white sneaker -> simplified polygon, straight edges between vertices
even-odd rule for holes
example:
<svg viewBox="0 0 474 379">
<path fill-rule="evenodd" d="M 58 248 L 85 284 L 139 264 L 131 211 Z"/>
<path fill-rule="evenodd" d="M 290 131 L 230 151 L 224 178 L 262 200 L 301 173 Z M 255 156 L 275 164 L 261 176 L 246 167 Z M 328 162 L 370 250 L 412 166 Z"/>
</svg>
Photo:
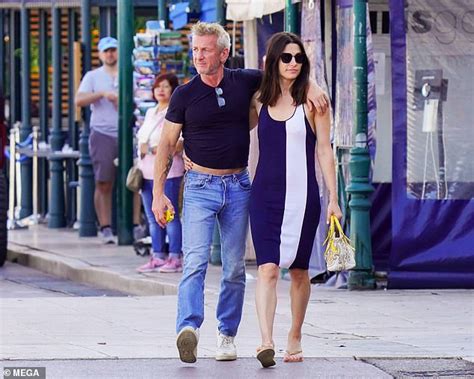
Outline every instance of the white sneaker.
<svg viewBox="0 0 474 379">
<path fill-rule="evenodd" d="M 216 361 L 231 361 L 237 359 L 237 354 L 236 347 L 234 343 L 234 337 L 230 336 L 226 336 L 218 331 L 217 334 L 217 342 Z"/>
<path fill-rule="evenodd" d="M 195 329 L 189 326 L 182 328 L 179 333 L 176 341 L 177 347 L 179 352 L 180 360 L 185 363 L 192 363 L 196 362 L 197 358 L 197 347 L 199 339 L 199 329 Z"/>
<path fill-rule="evenodd" d="M 101 238 L 103 243 L 106 244 L 115 244 L 115 238 L 113 234 L 112 230 L 110 227 L 106 227 L 101 231 L 99 231 L 99 235 Z"/>
</svg>

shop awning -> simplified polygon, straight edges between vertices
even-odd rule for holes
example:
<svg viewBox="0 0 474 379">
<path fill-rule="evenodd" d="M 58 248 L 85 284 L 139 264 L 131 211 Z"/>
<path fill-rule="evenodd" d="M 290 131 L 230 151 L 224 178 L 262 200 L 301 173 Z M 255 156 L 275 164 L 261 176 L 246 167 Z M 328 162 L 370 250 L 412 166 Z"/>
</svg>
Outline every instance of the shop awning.
<svg viewBox="0 0 474 379">
<path fill-rule="evenodd" d="M 230 20 L 239 21 L 245 21 L 263 17 L 265 15 L 272 14 L 280 11 L 285 8 L 285 0 L 226 0 L 227 6 L 226 18 Z"/>
</svg>

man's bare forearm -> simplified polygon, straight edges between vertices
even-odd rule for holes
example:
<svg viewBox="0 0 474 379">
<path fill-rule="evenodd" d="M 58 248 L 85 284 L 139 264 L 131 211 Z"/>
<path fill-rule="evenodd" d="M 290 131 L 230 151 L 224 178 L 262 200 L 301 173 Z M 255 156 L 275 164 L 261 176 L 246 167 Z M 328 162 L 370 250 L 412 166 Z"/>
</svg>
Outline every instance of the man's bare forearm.
<svg viewBox="0 0 474 379">
<path fill-rule="evenodd" d="M 76 94 L 76 98 L 75 100 L 76 106 L 82 107 L 87 106 L 99 100 L 103 97 L 103 92 L 91 92 L 89 93 L 78 93 Z"/>
<path fill-rule="evenodd" d="M 161 143 L 157 146 L 157 151 L 155 159 L 154 174 L 154 181 L 153 192 L 155 196 L 160 196 L 164 193 L 164 189 L 165 183 L 173 162 L 174 148 L 168 144 L 159 142 Z"/>
</svg>

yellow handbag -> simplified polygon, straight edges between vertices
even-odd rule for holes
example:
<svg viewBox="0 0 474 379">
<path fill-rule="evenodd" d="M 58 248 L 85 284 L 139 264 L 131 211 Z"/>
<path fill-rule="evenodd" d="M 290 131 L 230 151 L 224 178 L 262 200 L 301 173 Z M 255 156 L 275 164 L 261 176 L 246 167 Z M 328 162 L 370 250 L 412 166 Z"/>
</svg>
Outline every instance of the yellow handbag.
<svg viewBox="0 0 474 379">
<path fill-rule="evenodd" d="M 354 268 L 356 264 L 355 259 L 355 250 L 351 244 L 350 240 L 344 233 L 338 219 L 333 214 L 330 219 L 330 225 L 326 239 L 323 244 L 327 244 L 324 255 L 326 262 L 328 271 L 345 271 Z"/>
</svg>

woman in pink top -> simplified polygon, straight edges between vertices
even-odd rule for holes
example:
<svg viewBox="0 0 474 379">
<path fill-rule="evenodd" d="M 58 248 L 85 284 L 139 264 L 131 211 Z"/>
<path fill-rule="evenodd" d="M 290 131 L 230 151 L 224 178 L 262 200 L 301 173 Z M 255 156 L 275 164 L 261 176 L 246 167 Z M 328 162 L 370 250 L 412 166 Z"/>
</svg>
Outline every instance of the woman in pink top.
<svg viewBox="0 0 474 379">
<path fill-rule="evenodd" d="M 168 223 L 164 230 L 157 223 L 151 208 L 152 204 L 153 173 L 156 150 L 162 130 L 171 95 L 178 85 L 178 78 L 173 74 L 162 74 L 157 77 L 152 88 L 154 98 L 158 102 L 157 106 L 148 110 L 143 124 L 137 133 L 139 162 L 138 167 L 143 171 L 143 186 L 141 192 L 143 203 L 149 226 L 153 251 L 150 261 L 136 270 L 140 272 L 149 272 L 153 271 L 166 272 L 182 272 L 181 254 L 182 256 L 182 228 L 178 213 L 175 213 L 174 220 Z M 165 186 L 165 194 L 172 202 L 174 209 L 178 209 L 178 201 L 180 188 L 184 172 L 184 166 L 182 156 L 182 143 L 179 142 Z M 167 234 L 169 245 L 169 254 L 165 254 L 165 240 Z"/>
</svg>

